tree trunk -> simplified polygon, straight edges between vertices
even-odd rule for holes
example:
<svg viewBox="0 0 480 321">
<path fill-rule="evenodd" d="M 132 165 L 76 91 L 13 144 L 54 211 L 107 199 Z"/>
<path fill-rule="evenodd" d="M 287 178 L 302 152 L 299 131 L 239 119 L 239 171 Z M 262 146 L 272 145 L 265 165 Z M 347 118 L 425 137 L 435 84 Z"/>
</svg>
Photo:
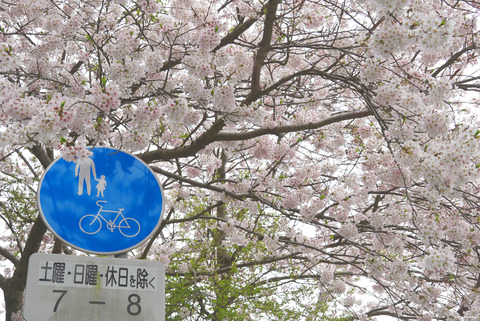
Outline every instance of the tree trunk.
<svg viewBox="0 0 480 321">
<path fill-rule="evenodd" d="M 12 315 L 22 310 L 24 292 L 26 284 L 26 279 L 29 259 L 32 254 L 38 252 L 44 235 L 47 229 L 43 221 L 39 215 L 34 223 L 21 256 L 21 258 L 15 268 L 15 272 L 11 278 L 6 280 L 5 288 L 3 288 L 5 301 L 6 313 L 6 321 L 12 321 Z"/>
<path fill-rule="evenodd" d="M 43 237 L 47 230 L 46 226 L 40 216 L 37 217 L 28 236 L 25 246 L 21 254 L 21 258 L 15 266 L 15 270 L 13 276 L 5 281 L 2 288 L 4 292 L 6 315 L 6 321 L 12 321 L 12 316 L 22 310 L 23 302 L 29 259 L 32 254 L 37 253 L 40 247 Z M 40 145 L 36 145 L 29 150 L 37 157 L 37 158 L 45 169 L 49 166 L 52 161 L 53 155 L 49 150 L 45 151 Z"/>
</svg>

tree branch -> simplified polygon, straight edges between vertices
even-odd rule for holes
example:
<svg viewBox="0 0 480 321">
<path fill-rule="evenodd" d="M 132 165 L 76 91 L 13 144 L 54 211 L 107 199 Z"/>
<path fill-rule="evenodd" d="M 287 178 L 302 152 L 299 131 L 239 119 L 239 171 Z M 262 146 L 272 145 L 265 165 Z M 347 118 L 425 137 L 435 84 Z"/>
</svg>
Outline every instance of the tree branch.
<svg viewBox="0 0 480 321">
<path fill-rule="evenodd" d="M 73 66 L 69 72 L 71 75 L 75 74 L 84 63 L 84 62 L 80 60 L 81 61 L 79 61 Z"/>
<path fill-rule="evenodd" d="M 18 264 L 19 260 L 17 257 L 5 248 L 4 247 L 0 247 L 0 255 L 4 257 L 10 261 L 16 266 Z"/>
<path fill-rule="evenodd" d="M 30 149 L 31 153 L 35 155 L 45 169 L 49 166 L 52 161 L 52 160 L 43 149 L 39 144 L 37 144 L 31 148 Z"/>
<path fill-rule="evenodd" d="M 458 52 L 456 53 L 441 66 L 435 70 L 432 74 L 432 77 L 435 77 L 441 72 L 456 61 L 458 58 L 466 52 L 472 50 L 476 48 L 476 46 L 477 45 L 473 44 L 469 46 L 464 48 Z"/>
<path fill-rule="evenodd" d="M 292 258 L 306 260 L 306 258 L 301 256 L 302 252 L 295 252 L 297 253 L 292 253 L 277 257 L 269 257 L 262 260 L 256 261 L 252 261 L 243 263 L 239 263 L 235 265 L 236 268 L 240 268 L 249 267 L 267 264 L 273 263 Z M 220 268 L 212 272 L 196 272 L 195 275 L 202 275 L 213 276 L 219 274 L 225 273 L 230 271 L 232 266 Z M 183 276 L 190 275 L 191 272 L 180 273 L 176 272 L 166 272 L 166 276 Z M 295 279 L 295 276 L 291 277 Z"/>
<path fill-rule="evenodd" d="M 341 121 L 350 120 L 367 117 L 375 114 L 371 109 L 365 109 L 361 110 L 341 113 L 318 122 L 312 122 L 301 124 L 280 126 L 273 128 L 264 128 L 247 132 L 220 132 L 225 124 L 224 120 L 220 119 L 208 130 L 190 145 L 172 149 L 163 149 L 146 152 L 137 156 L 147 163 L 151 163 L 157 161 L 192 156 L 199 151 L 204 148 L 209 144 L 218 141 L 237 141 L 251 139 L 261 136 L 268 135 L 277 135 L 285 133 L 302 131 L 303 130 L 315 130 Z M 177 179 L 187 180 L 186 178 L 170 173 L 167 174 L 161 173 L 167 176 L 175 175 L 170 177 Z"/>
<path fill-rule="evenodd" d="M 184 157 L 192 156 L 205 147 L 214 141 L 217 135 L 225 125 L 225 120 L 220 118 L 210 128 L 194 141 L 189 145 L 176 148 L 172 149 L 161 149 L 144 153 L 137 156 L 147 163 L 151 163 L 155 161 L 163 160 L 167 160 Z"/>
<path fill-rule="evenodd" d="M 215 52 L 221 48 L 231 43 L 236 40 L 239 36 L 254 24 L 258 19 L 253 18 L 249 18 L 249 19 L 238 25 L 230 32 L 224 37 L 222 39 L 218 45 L 211 52 Z"/>
<path fill-rule="evenodd" d="M 164 170 L 160 168 L 154 166 L 150 166 L 155 172 L 175 180 L 183 182 L 197 187 L 204 188 L 220 193 L 223 193 L 228 196 L 234 199 L 240 200 L 244 200 L 246 198 L 251 196 L 247 194 L 245 195 L 236 194 L 227 190 L 211 184 L 207 183 L 198 182 L 193 180 Z"/>
<path fill-rule="evenodd" d="M 276 13 L 279 2 L 279 0 L 270 0 L 266 7 L 266 15 L 264 24 L 263 35 L 262 39 L 259 43 L 253 66 L 251 86 L 251 91 L 244 100 L 244 104 L 248 105 L 257 99 L 258 95 L 260 92 L 260 82 L 261 70 L 265 59 L 269 51 L 270 47 L 271 40 L 273 32 L 273 27 L 276 16 Z"/>
<path fill-rule="evenodd" d="M 0 288 L 5 291 L 5 290 L 7 286 L 7 279 L 4 277 L 6 276 L 0 275 Z"/>
<path fill-rule="evenodd" d="M 304 130 L 315 130 L 341 121 L 357 119 L 358 118 L 362 118 L 373 115 L 373 112 L 369 109 L 364 109 L 362 110 L 342 113 L 320 121 L 301 124 L 280 126 L 272 128 L 264 128 L 242 133 L 225 132 L 217 134 L 216 141 L 235 141 L 251 139 L 261 136 L 268 135 L 276 135 L 293 132 L 296 132 Z"/>
</svg>

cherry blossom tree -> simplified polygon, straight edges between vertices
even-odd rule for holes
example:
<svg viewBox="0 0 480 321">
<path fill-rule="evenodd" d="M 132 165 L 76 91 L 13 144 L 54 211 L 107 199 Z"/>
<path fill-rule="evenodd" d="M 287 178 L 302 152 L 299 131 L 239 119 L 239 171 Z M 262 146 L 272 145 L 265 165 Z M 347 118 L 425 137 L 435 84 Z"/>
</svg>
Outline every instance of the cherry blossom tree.
<svg viewBox="0 0 480 321">
<path fill-rule="evenodd" d="M 315 320 L 334 315 L 350 320 L 365 320 L 384 315 L 406 320 L 463 320 L 480 316 L 480 125 L 475 107 L 480 101 L 480 75 L 478 71 L 479 37 L 477 22 L 480 3 L 470 0 L 202 0 L 0 0 L 0 88 L 1 216 L 9 229 L 8 246 L 0 247 L 0 254 L 14 266 L 0 277 L 5 297 L 8 320 L 20 317 L 29 255 L 38 251 L 71 254 L 72 250 L 50 235 L 35 206 L 35 188 L 44 169 L 58 156 L 72 162 L 89 156 L 88 146 L 104 145 L 126 150 L 142 158 L 160 177 L 168 199 L 164 220 L 155 237 L 129 256 L 163 261 L 167 266 L 167 320 Z"/>
</svg>

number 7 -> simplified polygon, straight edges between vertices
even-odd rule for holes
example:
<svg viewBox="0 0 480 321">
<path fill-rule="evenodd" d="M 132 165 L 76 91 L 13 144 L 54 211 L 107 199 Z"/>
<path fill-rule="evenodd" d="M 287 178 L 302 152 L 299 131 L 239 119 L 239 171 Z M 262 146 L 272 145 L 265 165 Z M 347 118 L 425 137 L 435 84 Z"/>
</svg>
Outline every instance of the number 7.
<svg viewBox="0 0 480 321">
<path fill-rule="evenodd" d="M 60 302 L 67 292 L 67 290 L 52 290 L 52 292 L 57 293 L 61 293 L 61 294 L 58 298 L 54 306 L 53 311 L 54 312 L 56 312 Z"/>
</svg>

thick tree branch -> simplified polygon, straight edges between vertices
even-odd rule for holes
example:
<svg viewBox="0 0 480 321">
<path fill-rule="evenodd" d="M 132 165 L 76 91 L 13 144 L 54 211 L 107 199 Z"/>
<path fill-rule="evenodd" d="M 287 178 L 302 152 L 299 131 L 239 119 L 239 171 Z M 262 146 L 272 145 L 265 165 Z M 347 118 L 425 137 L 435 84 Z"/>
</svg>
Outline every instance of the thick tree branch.
<svg viewBox="0 0 480 321">
<path fill-rule="evenodd" d="M 161 149 L 144 153 L 137 156 L 147 163 L 151 163 L 155 161 L 164 160 L 168 160 L 183 157 L 193 156 L 199 151 L 204 148 L 211 143 L 214 142 L 217 135 L 225 125 L 225 120 L 219 118 L 210 128 L 194 141 L 189 145 L 176 148 L 172 149 Z"/>
<path fill-rule="evenodd" d="M 220 42 L 212 51 L 215 52 L 221 48 L 225 46 L 234 42 L 238 37 L 255 23 L 258 19 L 253 18 L 249 18 L 242 23 L 238 25 L 230 32 L 224 37 L 222 39 Z"/>
<path fill-rule="evenodd" d="M 10 261 L 16 266 L 18 264 L 19 260 L 17 257 L 5 248 L 4 247 L 0 247 L 0 255 L 4 257 Z"/>
<path fill-rule="evenodd" d="M 40 162 L 42 166 L 46 169 L 49 166 L 52 161 L 52 160 L 48 155 L 46 151 L 39 145 L 38 144 L 34 146 L 30 149 L 30 150 Z"/>
<path fill-rule="evenodd" d="M 181 59 L 176 59 L 172 60 L 169 60 L 164 62 L 160 70 L 161 71 L 166 71 L 181 63 Z"/>
<path fill-rule="evenodd" d="M 251 86 L 251 91 L 244 100 L 244 104 L 248 105 L 257 99 L 259 93 L 261 88 L 260 83 L 261 70 L 264 63 L 266 57 L 269 51 L 273 32 L 274 20 L 275 22 L 277 8 L 280 1 L 278 0 L 270 0 L 266 7 L 266 15 L 264 24 L 263 35 L 262 39 L 258 46 L 253 66 Z"/>
<path fill-rule="evenodd" d="M 0 275 L 0 288 L 4 291 L 5 291 L 7 284 L 7 279 L 2 275 Z"/>
<path fill-rule="evenodd" d="M 373 112 L 369 109 L 365 109 L 357 111 L 346 112 L 330 117 L 321 121 L 301 124 L 280 126 L 272 128 L 264 128 L 243 133 L 223 132 L 219 133 L 216 138 L 217 141 L 235 141 L 251 139 L 266 135 L 276 135 L 293 132 L 296 132 L 304 130 L 315 130 L 341 121 L 357 119 L 358 118 L 362 118 L 373 115 Z"/>
<path fill-rule="evenodd" d="M 73 66 L 69 72 L 69 73 L 73 75 L 74 74 L 75 74 L 84 63 L 84 62 L 80 60 L 81 61 L 79 61 Z"/>
<path fill-rule="evenodd" d="M 173 149 L 164 149 L 142 153 L 144 154 L 137 155 L 148 164 L 156 161 L 192 156 L 197 152 L 204 148 L 209 144 L 218 141 L 237 141 L 251 139 L 266 135 L 277 135 L 292 132 L 296 132 L 304 130 L 315 130 L 341 121 L 350 120 L 367 117 L 375 114 L 370 109 L 363 109 L 363 110 L 347 112 L 335 115 L 319 122 L 312 122 L 301 124 L 280 126 L 273 128 L 264 128 L 247 132 L 219 132 L 224 125 L 223 119 L 216 122 L 212 127 L 191 144 L 186 146 Z M 178 177 L 173 178 L 178 180 Z"/>
</svg>

